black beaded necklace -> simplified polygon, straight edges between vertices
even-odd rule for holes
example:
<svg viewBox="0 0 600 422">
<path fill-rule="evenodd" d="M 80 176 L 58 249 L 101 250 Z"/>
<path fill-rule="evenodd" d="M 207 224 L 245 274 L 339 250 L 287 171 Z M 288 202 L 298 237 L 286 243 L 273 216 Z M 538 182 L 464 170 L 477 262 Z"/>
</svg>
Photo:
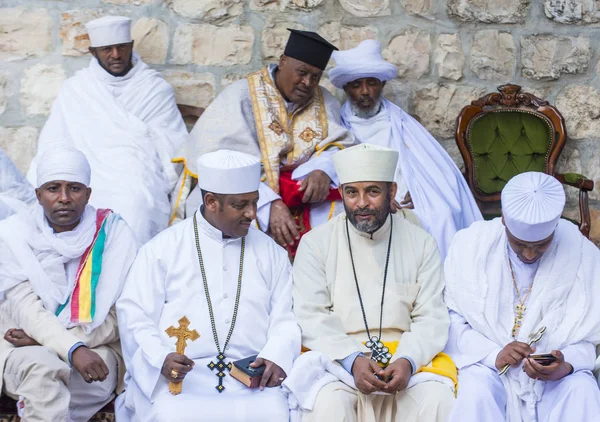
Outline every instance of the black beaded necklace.
<svg viewBox="0 0 600 422">
<path fill-rule="evenodd" d="M 351 245 L 348 219 L 346 216 L 346 230 L 349 250 L 356 287 L 368 339 L 368 340 L 365 344 L 367 348 L 371 349 L 371 359 L 377 362 L 385 365 L 388 364 L 392 356 L 388 348 L 381 342 L 382 328 L 382 321 L 386 284 L 392 240 L 393 228 L 393 219 L 390 215 L 390 232 L 384 272 L 382 293 L 380 310 L 379 331 L 379 336 L 371 336 L 367 321 L 366 313 L 364 307 L 356 272 Z"/>
</svg>

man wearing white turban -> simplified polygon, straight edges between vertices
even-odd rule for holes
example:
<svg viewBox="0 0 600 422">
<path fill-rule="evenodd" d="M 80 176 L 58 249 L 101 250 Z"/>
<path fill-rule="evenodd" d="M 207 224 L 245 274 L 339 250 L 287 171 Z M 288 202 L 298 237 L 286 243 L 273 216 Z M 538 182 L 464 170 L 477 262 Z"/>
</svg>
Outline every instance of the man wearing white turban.
<svg viewBox="0 0 600 422">
<path fill-rule="evenodd" d="M 293 372 L 285 383 L 304 422 L 401 422 L 446 422 L 453 403 L 456 374 L 455 366 L 446 355 L 440 354 L 446 342 L 449 322 L 448 313 L 442 299 L 443 282 L 442 263 L 433 237 L 420 228 L 412 211 L 403 209 L 391 214 L 391 202 L 397 188 L 394 178 L 398 157 L 397 151 L 368 144 L 362 144 L 336 153 L 332 158 L 341 184 L 340 189 L 346 213 L 313 230 L 302 238 L 294 264 L 293 277 L 294 310 L 301 328 L 303 345 L 312 351 L 303 354 L 295 363 Z"/>
<path fill-rule="evenodd" d="M 3 220 L 16 212 L 22 210 L 35 201 L 34 187 L 30 184 L 4 151 L 0 148 L 0 220 Z"/>
<path fill-rule="evenodd" d="M 42 420 L 86 422 L 122 388 L 123 364 L 120 351 L 115 304 L 137 249 L 135 237 L 125 222 L 118 215 L 107 209 L 96 209 L 87 203 L 90 197 L 90 167 L 84 155 L 74 148 L 58 146 L 41 155 L 37 169 L 36 195 L 39 203 L 0 222 L 0 290 L 4 292 L 6 300 L 0 305 L 0 329 L 5 335 L 0 341 L 0 365 L 4 373 L 0 380 L 2 392 L 19 401 L 18 408 L 24 421 Z"/>
<path fill-rule="evenodd" d="M 110 208 L 123 216 L 142 244 L 169 225 L 171 210 L 169 194 L 174 187 L 178 177 L 171 159 L 187 136 L 187 131 L 177 107 L 173 89 L 157 71 L 147 66 L 133 49 L 130 17 L 108 16 L 86 23 L 92 57 L 88 67 L 79 71 L 63 84 L 38 141 L 38 153 L 29 170 L 28 179 L 33 185 L 36 180 L 36 169 L 40 154 L 64 143 L 74 146 L 85 154 L 90 163 L 94 193 L 90 204 L 100 208 Z"/>
<path fill-rule="evenodd" d="M 600 391 L 592 372 L 596 359 L 596 348 L 600 343 L 600 282 L 600 251 L 570 222 L 560 219 L 565 203 L 564 187 L 553 177 L 542 173 L 528 172 L 513 177 L 505 186 L 501 195 L 503 217 L 491 221 L 475 223 L 455 236 L 445 263 L 446 286 L 445 301 L 450 310 L 451 326 L 446 351 L 453 359 L 459 370 L 458 398 L 450 420 L 456 422 L 499 422 L 510 421 L 537 422 L 600 421 Z"/>
<path fill-rule="evenodd" d="M 300 350 L 300 331 L 292 311 L 291 270 L 286 251 L 250 223 L 256 218 L 261 168 L 260 161 L 252 155 L 230 150 L 219 150 L 199 157 L 197 167 L 203 203 L 192 217 L 169 228 L 141 248 L 130 273 L 124 292 L 117 304 L 120 330 L 129 334 L 122 337 L 124 355 L 127 367 L 126 392 L 117 401 L 117 420 L 148 422 L 176 421 L 247 422 L 252 421 L 287 422 L 289 417 L 287 400 L 280 387 Z M 259 389 L 250 388 L 230 376 L 231 363 L 246 358 L 254 359 L 253 367 L 264 368 Z M 179 348 L 180 341 L 173 331 L 181 325 L 188 333 L 186 346 Z"/>
<path fill-rule="evenodd" d="M 354 49 L 333 52 L 332 58 L 337 65 L 329 71 L 330 80 L 333 85 L 345 91 L 349 99 L 341 108 L 341 123 L 351 131 L 360 142 L 373 144 L 390 148 L 400 152 L 395 178 L 398 188 L 393 203 L 395 209 L 406 207 L 414 209 L 422 225 L 436 240 L 443 260 L 455 232 L 482 218 L 480 211 L 462 174 L 447 153 L 422 125 L 400 108 L 381 95 L 386 82 L 396 77 L 398 68 L 382 59 L 380 42 L 373 40 L 365 40 Z"/>
</svg>

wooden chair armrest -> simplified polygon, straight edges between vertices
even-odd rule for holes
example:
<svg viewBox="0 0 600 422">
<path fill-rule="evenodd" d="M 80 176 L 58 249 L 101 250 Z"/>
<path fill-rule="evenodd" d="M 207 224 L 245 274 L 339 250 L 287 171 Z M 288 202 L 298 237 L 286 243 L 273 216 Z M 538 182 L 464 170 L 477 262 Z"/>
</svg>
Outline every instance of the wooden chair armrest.
<svg viewBox="0 0 600 422">
<path fill-rule="evenodd" d="M 588 192 L 594 190 L 594 181 L 586 178 L 583 175 L 575 173 L 565 173 L 563 174 L 556 174 L 555 176 L 560 182 L 569 186 L 575 187 L 581 190 Z"/>
</svg>

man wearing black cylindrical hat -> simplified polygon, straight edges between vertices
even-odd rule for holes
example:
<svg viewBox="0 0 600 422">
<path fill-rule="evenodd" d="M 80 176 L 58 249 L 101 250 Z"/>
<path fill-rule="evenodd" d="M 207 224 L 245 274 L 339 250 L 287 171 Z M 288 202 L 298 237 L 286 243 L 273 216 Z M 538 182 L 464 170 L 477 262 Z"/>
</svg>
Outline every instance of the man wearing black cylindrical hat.
<svg viewBox="0 0 600 422">
<path fill-rule="evenodd" d="M 226 88 L 210 105 L 195 125 L 189 142 L 183 147 L 179 160 L 186 168 L 172 197 L 177 199 L 174 220 L 185 217 L 186 210 L 193 212 L 200 201 L 200 195 L 194 189 L 186 202 L 195 171 L 193 167 L 197 156 L 220 149 L 233 149 L 251 154 L 261 159 L 263 170 L 257 216 L 257 224 L 293 255 L 300 237 L 312 227 L 325 222 L 342 209 L 337 190 L 337 177 L 330 158 L 335 151 L 353 144 L 355 138 L 339 124 L 340 108 L 338 101 L 325 89 L 319 86 L 319 81 L 333 51 L 338 49 L 316 33 L 290 29 L 291 34 L 278 64 L 271 64 Z"/>
</svg>

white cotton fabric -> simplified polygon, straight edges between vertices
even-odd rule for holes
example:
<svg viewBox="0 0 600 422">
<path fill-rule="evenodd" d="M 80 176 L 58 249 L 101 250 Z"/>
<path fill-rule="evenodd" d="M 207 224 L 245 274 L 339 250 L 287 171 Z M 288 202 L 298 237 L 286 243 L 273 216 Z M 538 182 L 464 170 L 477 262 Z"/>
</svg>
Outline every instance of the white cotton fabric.
<svg viewBox="0 0 600 422">
<path fill-rule="evenodd" d="M 546 239 L 554 232 L 565 206 L 566 196 L 562 185 L 555 177 L 539 172 L 526 172 L 514 176 L 505 186 L 501 194 L 502 210 L 506 226 L 512 235 L 523 241 L 534 242 Z"/>
<path fill-rule="evenodd" d="M 4 151 L 0 147 L 0 221 L 27 207 L 30 204 L 36 201 L 36 198 L 33 186 L 27 180 L 21 172 L 16 167 L 12 161 Z"/>
<path fill-rule="evenodd" d="M 40 135 L 38 143 L 38 153 L 30 167 L 28 178 L 33 184 L 37 179 L 36 170 L 41 154 L 59 145 L 68 144 L 84 153 L 90 164 L 92 193 L 90 204 L 98 208 L 109 208 L 120 214 L 133 230 L 140 242 L 144 243 L 169 225 L 171 207 L 168 195 L 173 189 L 178 177 L 171 159 L 188 134 L 177 106 L 173 89 L 158 72 L 150 68 L 134 53 L 133 58 L 134 66 L 124 77 L 115 77 L 106 72 L 95 58 L 91 59 L 89 67 L 81 70 L 63 84 L 50 116 Z"/>
<path fill-rule="evenodd" d="M 500 219 L 489 222 L 478 222 L 456 234 L 445 263 L 446 288 L 445 300 L 449 309 L 462 317 L 474 331 L 470 333 L 461 333 L 451 328 L 446 351 L 453 359 L 459 369 L 479 361 L 495 350 L 502 348 L 514 340 L 511 335 L 514 318 L 514 289 L 508 259 L 506 230 Z M 553 350 L 561 350 L 581 342 L 588 342 L 595 346 L 600 345 L 600 317 L 597 312 L 600 302 L 600 284 L 597 279 L 600 269 L 600 251 L 587 239 L 581 235 L 577 227 L 568 221 L 560 220 L 550 247 L 542 257 L 534 280 L 527 311 L 523 323 L 516 340 L 526 343 L 530 334 L 545 326 L 547 330 L 542 338 L 536 345 L 537 350 L 548 353 Z M 532 380 L 522 371 L 522 367 L 511 368 L 501 379 L 507 392 L 507 422 L 537 422 L 537 404 L 544 394 L 545 382 Z M 474 340 L 474 334 L 483 335 L 485 344 Z"/>
<path fill-rule="evenodd" d="M 356 182 L 394 182 L 399 152 L 391 149 L 370 144 L 360 144 L 337 152 L 333 156 L 333 160 L 340 184 L 341 185 Z"/>
<path fill-rule="evenodd" d="M 261 161 L 253 155 L 231 150 L 224 149 L 199 156 L 197 166 L 198 184 L 200 188 L 206 191 L 221 194 L 240 194 L 258 191 L 261 181 Z"/>
<path fill-rule="evenodd" d="M 364 119 L 354 116 L 349 101 L 342 106 L 342 124 L 353 132 L 361 142 L 387 147 L 399 152 L 398 166 L 396 170 L 396 181 L 399 186 L 397 201 L 402 202 L 407 189 L 410 193 L 414 208 L 423 228 L 435 237 L 443 261 L 456 232 L 471 225 L 475 221 L 482 220 L 482 215 L 464 177 L 452 159 L 439 143 L 422 125 L 396 105 L 382 97 L 381 108 L 377 115 L 369 119 Z M 375 131 L 378 126 L 380 130 Z"/>
<path fill-rule="evenodd" d="M 96 230 L 96 209 L 88 204 L 85 209 L 79 224 L 72 230 L 56 234 L 47 221 L 42 206 L 36 205 L 29 209 L 14 215 L 0 223 L 0 291 L 5 291 L 24 281 L 29 281 L 47 310 L 54 313 L 59 307 L 67 301 L 73 292 L 76 280 L 75 274 L 82 255 L 92 243 Z M 88 333 L 103 323 L 121 291 L 125 275 L 119 272 L 129 269 L 109 265 L 112 261 L 111 256 L 120 256 L 119 261 L 134 255 L 137 248 L 131 235 L 119 238 L 119 244 L 112 244 L 113 239 L 129 229 L 117 215 L 111 214 L 106 223 L 107 238 L 101 275 L 96 295 L 96 308 L 95 315 L 91 323 L 75 324 L 71 322 L 70 306 L 66 306 L 57 318 L 68 328 L 79 325 Z"/>
<path fill-rule="evenodd" d="M 91 47 L 99 47 L 122 44 L 129 43 L 132 41 L 131 30 L 132 19 L 120 16 L 106 16 L 101 18 L 90 21 L 85 26 L 88 32 Z"/>
<path fill-rule="evenodd" d="M 53 148 L 40 155 L 37 167 L 37 186 L 38 188 L 51 181 L 63 181 L 80 183 L 86 186 L 90 185 L 91 170 L 88 162 L 84 154 L 75 148 L 66 145 Z"/>
<path fill-rule="evenodd" d="M 398 68 L 392 64 L 385 61 L 381 55 L 381 46 L 379 42 L 375 40 L 366 40 L 361 42 L 358 46 L 352 49 L 340 51 L 334 51 L 331 58 L 335 63 L 335 67 L 329 71 L 330 82 L 340 90 L 348 83 L 359 79 L 372 77 L 384 82 L 394 79 L 398 73 Z"/>
</svg>

